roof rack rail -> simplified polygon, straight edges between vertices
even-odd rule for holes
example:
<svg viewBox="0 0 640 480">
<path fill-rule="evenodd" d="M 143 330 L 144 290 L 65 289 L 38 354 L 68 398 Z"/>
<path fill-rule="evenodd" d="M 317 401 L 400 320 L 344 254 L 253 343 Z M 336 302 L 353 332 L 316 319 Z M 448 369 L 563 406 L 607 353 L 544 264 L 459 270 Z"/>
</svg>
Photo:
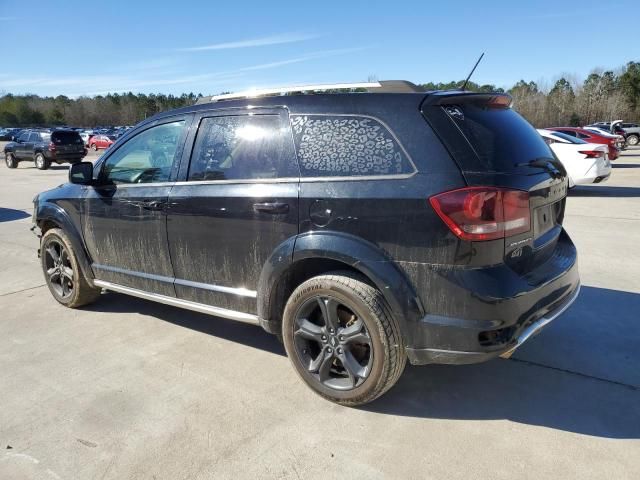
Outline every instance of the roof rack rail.
<svg viewBox="0 0 640 480">
<path fill-rule="evenodd" d="M 299 85 L 282 87 L 259 89 L 254 89 L 233 93 L 210 96 L 200 98 L 196 103 L 198 104 L 243 98 L 247 98 L 270 95 L 279 95 L 294 92 L 305 92 L 322 91 L 342 89 L 351 89 L 364 88 L 362 89 L 379 88 L 382 86 L 379 82 L 361 82 L 359 83 L 345 83 L 327 84 L 305 85 Z"/>
</svg>

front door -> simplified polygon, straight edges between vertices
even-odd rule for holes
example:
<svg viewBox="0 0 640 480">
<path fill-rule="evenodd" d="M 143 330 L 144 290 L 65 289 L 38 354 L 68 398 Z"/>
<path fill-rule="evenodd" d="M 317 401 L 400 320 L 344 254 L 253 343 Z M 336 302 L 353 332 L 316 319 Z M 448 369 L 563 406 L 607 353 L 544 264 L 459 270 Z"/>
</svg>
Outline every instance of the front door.
<svg viewBox="0 0 640 480">
<path fill-rule="evenodd" d="M 32 153 L 32 145 L 34 145 L 30 142 L 30 138 L 31 132 L 26 131 L 21 133 L 16 141 L 17 143 L 14 153 L 16 158 L 20 159 L 31 158 L 33 157 Z"/>
<path fill-rule="evenodd" d="M 97 279 L 167 296 L 175 296 L 173 285 L 173 271 L 167 243 L 166 220 L 166 207 L 169 193 L 177 172 L 177 168 L 182 152 L 186 135 L 188 118 L 178 117 L 151 126 L 143 130 L 109 153 L 101 164 L 96 186 L 89 187 L 84 202 L 83 230 L 87 248 L 93 261 L 92 268 Z"/>
<path fill-rule="evenodd" d="M 203 114 L 193 123 L 199 125 L 195 138 L 188 168 L 181 168 L 181 182 L 176 183 L 169 196 L 168 225 L 169 247 L 174 268 L 176 293 L 179 298 L 246 313 L 256 313 L 256 291 L 261 270 L 278 245 L 298 234 L 298 197 L 299 175 L 287 114 L 284 109 L 254 109 L 249 110 L 227 111 L 223 115 Z M 289 251 L 283 251 L 281 255 L 291 255 L 293 246 L 291 241 Z"/>
</svg>

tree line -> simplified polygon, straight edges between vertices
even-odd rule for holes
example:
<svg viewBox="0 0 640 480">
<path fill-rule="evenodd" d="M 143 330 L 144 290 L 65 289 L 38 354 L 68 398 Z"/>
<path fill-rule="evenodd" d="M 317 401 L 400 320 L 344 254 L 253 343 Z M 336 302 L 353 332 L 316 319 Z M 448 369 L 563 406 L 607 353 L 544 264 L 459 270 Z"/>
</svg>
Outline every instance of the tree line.
<svg viewBox="0 0 640 480">
<path fill-rule="evenodd" d="M 640 121 L 640 62 L 632 61 L 615 71 L 594 70 L 587 78 L 581 81 L 570 75 L 564 75 L 551 85 L 521 80 L 506 91 L 513 96 L 515 108 L 536 127 L 559 125 L 579 126 L 594 122 L 621 119 L 632 121 Z M 41 97 L 37 95 L 19 95 L 5 94 L 0 97 L 0 126 L 5 127 L 70 125 L 90 127 L 106 125 L 132 125 L 152 115 L 170 109 L 191 105 L 203 95 L 191 93 L 178 96 L 161 94 L 134 94 L 130 92 L 123 94 L 113 94 L 73 98 L 62 95 L 54 97 Z M 428 90 L 461 88 L 463 80 L 446 83 L 427 83 L 420 85 Z M 482 92 L 505 91 L 491 84 L 480 85 L 469 81 L 467 90 Z"/>
</svg>

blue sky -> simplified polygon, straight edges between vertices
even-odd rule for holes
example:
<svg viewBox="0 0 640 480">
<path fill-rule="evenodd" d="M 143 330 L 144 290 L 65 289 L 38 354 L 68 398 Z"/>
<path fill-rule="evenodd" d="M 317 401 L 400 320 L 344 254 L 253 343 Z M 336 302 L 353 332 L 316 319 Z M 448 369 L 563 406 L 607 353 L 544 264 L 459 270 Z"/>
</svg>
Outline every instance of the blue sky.
<svg viewBox="0 0 640 480">
<path fill-rule="evenodd" d="M 237 1 L 108 1 L 104 2 L 0 0 L 0 37 L 3 47 L 3 66 L 0 70 L 0 92 L 79 96 L 121 91 L 214 94 L 222 91 L 293 84 L 364 81 L 373 76 L 379 79 L 406 79 L 416 82 L 462 80 L 482 50 L 487 53 L 472 80 L 507 87 L 520 79 L 553 81 L 565 72 L 584 78 L 593 68 L 615 69 L 631 60 L 640 61 L 640 29 L 637 16 L 624 13 L 637 10 L 637 0 L 597 1 L 470 1 L 438 2 L 418 1 L 356 2 L 323 0 L 319 2 Z"/>
</svg>

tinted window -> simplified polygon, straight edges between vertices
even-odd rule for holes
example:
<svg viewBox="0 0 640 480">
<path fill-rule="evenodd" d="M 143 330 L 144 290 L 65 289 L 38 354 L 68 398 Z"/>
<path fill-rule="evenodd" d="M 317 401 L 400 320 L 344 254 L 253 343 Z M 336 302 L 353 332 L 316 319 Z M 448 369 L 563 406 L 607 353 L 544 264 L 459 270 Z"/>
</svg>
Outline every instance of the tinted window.
<svg viewBox="0 0 640 480">
<path fill-rule="evenodd" d="M 574 131 L 568 130 L 559 130 L 559 132 L 563 133 L 569 136 L 576 137 L 577 135 L 578 134 Z"/>
<path fill-rule="evenodd" d="M 18 140 L 20 142 L 27 142 L 29 139 L 30 134 L 27 132 L 28 133 L 23 133 L 19 135 Z"/>
<path fill-rule="evenodd" d="M 71 131 L 54 131 L 51 135 L 51 139 L 53 143 L 60 145 L 79 144 L 83 144 L 83 140 L 77 132 Z"/>
<path fill-rule="evenodd" d="M 492 106 L 484 102 L 468 101 L 459 105 L 448 105 L 440 107 L 450 121 L 447 126 L 440 122 L 434 125 L 451 130 L 457 128 L 463 135 L 471 146 L 478 161 L 471 161 L 467 155 L 463 160 L 463 169 L 471 171 L 513 171 L 521 164 L 537 158 L 548 158 L 552 155 L 549 148 L 538 133 L 525 119 L 512 109 L 498 106 Z M 455 153 L 457 145 L 447 145 Z M 451 134 L 447 134 L 447 138 L 452 138 Z"/>
<path fill-rule="evenodd" d="M 260 179 L 291 177 L 299 177 L 289 129 L 280 116 L 274 115 L 248 115 L 244 116 L 211 117 L 202 119 L 196 139 L 190 165 L 189 180 L 227 180 Z"/>
<path fill-rule="evenodd" d="M 370 118 L 349 116 L 293 115 L 291 120 L 296 148 L 302 176 L 308 177 L 327 176 L 367 176 L 388 175 L 412 173 L 414 169 L 407 157 L 392 134 L 379 122 Z"/>
<path fill-rule="evenodd" d="M 122 145 L 107 159 L 103 165 L 100 177 L 103 183 L 141 183 L 164 182 L 169 180 L 174 159 L 184 132 L 185 121 L 179 121 L 153 127 L 138 134 L 130 139 Z"/>
<path fill-rule="evenodd" d="M 32 132 L 29 137 L 29 141 L 32 142 L 40 142 L 41 140 L 40 134 L 35 132 Z"/>
<path fill-rule="evenodd" d="M 553 135 L 560 138 L 565 140 L 573 144 L 583 144 L 588 143 L 583 140 L 571 136 L 561 132 L 554 132 Z"/>
</svg>

